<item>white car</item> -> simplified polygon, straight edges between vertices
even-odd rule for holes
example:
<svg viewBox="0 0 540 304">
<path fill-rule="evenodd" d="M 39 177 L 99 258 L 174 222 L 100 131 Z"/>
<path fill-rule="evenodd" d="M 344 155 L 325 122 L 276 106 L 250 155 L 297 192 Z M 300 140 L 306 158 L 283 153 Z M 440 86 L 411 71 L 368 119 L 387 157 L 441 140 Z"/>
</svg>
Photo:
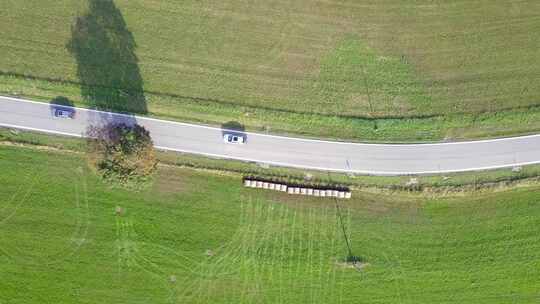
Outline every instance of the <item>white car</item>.
<svg viewBox="0 0 540 304">
<path fill-rule="evenodd" d="M 243 144 L 245 143 L 245 139 L 243 135 L 239 135 L 227 133 L 228 134 L 225 134 L 223 138 L 225 143 L 238 144 Z"/>
</svg>

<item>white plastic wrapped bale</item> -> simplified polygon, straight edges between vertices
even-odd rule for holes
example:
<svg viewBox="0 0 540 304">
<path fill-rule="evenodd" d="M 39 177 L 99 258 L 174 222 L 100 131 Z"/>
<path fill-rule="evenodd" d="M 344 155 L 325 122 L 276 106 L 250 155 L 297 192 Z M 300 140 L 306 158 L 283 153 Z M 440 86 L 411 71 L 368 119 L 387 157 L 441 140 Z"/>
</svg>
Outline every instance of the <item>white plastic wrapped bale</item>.
<svg viewBox="0 0 540 304">
<path fill-rule="evenodd" d="M 292 187 L 288 187 L 288 191 L 287 189 L 288 194 L 294 194 L 294 188 Z"/>
<path fill-rule="evenodd" d="M 300 194 L 300 188 L 298 187 L 294 187 L 294 194 Z"/>
<path fill-rule="evenodd" d="M 326 197 L 331 197 L 333 192 L 332 190 L 328 190 L 324 191 L 326 192 Z"/>
<path fill-rule="evenodd" d="M 275 184 L 273 183 L 269 183 L 268 188 L 270 190 L 274 190 L 275 188 Z"/>
<path fill-rule="evenodd" d="M 332 193 L 332 197 L 338 197 L 338 195 L 339 191 L 335 190 L 333 190 Z"/>
<path fill-rule="evenodd" d="M 286 192 L 288 188 L 287 185 L 281 185 L 281 190 L 282 192 Z"/>
<path fill-rule="evenodd" d="M 255 180 L 251 180 L 250 183 L 250 187 L 255 188 L 257 187 L 257 182 Z"/>
<path fill-rule="evenodd" d="M 326 197 L 326 190 L 318 190 L 320 191 L 320 195 L 318 196 L 322 197 Z"/>
<path fill-rule="evenodd" d="M 316 189 L 313 190 L 313 195 L 317 197 L 321 196 L 320 195 L 320 190 Z"/>
<path fill-rule="evenodd" d="M 262 188 L 263 182 L 261 181 L 257 181 L 256 184 L 257 189 L 258 188 Z"/>
<path fill-rule="evenodd" d="M 345 198 L 348 199 L 350 199 L 352 195 L 351 192 L 346 192 L 345 194 Z"/>
<path fill-rule="evenodd" d="M 244 186 L 246 187 L 250 187 L 251 185 L 251 181 L 246 179 L 245 181 L 244 179 Z"/>
<path fill-rule="evenodd" d="M 305 188 L 300 188 L 300 194 L 305 195 L 307 195 L 307 189 Z"/>
<path fill-rule="evenodd" d="M 263 182 L 262 188 L 264 189 L 268 189 L 269 187 L 269 183 L 267 182 Z"/>
<path fill-rule="evenodd" d="M 307 188 L 307 194 L 308 196 L 312 196 L 313 194 L 313 189 L 311 188 Z"/>
<path fill-rule="evenodd" d="M 343 191 L 339 191 L 338 196 L 338 198 L 345 198 L 345 192 Z"/>
</svg>

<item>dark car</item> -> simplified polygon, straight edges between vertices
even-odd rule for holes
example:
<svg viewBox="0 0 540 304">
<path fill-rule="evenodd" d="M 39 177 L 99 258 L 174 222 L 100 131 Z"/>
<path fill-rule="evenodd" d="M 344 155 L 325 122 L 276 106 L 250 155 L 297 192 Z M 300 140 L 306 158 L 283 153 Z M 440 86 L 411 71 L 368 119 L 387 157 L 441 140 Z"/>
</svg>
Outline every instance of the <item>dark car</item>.
<svg viewBox="0 0 540 304">
<path fill-rule="evenodd" d="M 57 108 L 55 109 L 54 110 L 54 116 L 60 118 L 73 119 L 75 114 L 75 111 L 71 109 L 65 108 Z"/>
</svg>

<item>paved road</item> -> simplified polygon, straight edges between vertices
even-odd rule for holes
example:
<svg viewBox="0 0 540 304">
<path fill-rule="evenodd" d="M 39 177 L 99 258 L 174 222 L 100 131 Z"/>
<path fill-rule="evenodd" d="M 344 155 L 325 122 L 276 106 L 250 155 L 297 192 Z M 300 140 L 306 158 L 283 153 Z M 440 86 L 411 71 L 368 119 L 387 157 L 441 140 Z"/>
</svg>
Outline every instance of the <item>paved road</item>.
<svg viewBox="0 0 540 304">
<path fill-rule="evenodd" d="M 160 149 L 185 152 L 285 166 L 323 170 L 382 175 L 421 174 L 466 171 L 507 167 L 536 163 L 540 163 L 540 135 L 468 142 L 427 144 L 396 145 L 347 143 L 301 139 L 252 133 L 247 133 L 247 144 L 241 145 L 225 144 L 222 139 L 222 130 L 217 128 L 166 121 L 136 116 L 131 116 L 76 108 L 75 120 L 54 118 L 50 104 L 5 97 L 0 97 L 0 126 L 9 127 L 75 136 L 85 136 L 88 125 L 97 125 L 112 121 L 137 122 L 149 130 L 156 147 Z"/>
</svg>

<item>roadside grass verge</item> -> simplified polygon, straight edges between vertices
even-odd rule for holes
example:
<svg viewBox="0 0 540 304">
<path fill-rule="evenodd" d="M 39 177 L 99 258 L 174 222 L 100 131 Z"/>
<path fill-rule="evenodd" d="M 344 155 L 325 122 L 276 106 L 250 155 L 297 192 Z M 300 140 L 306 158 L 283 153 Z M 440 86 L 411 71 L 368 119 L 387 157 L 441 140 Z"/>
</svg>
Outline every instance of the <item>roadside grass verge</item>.
<svg viewBox="0 0 540 304">
<path fill-rule="evenodd" d="M 312 303 L 437 303 L 455 301 L 464 303 L 532 303 L 539 295 L 540 220 L 539 187 L 519 190 L 454 198 L 425 199 L 360 193 L 348 201 L 340 201 L 338 210 L 333 200 L 303 197 L 243 188 L 239 177 L 217 175 L 187 168 L 160 167 L 154 187 L 136 192 L 109 188 L 87 169 L 83 156 L 17 147 L 0 146 L 0 196 L 4 198 L 0 213 L 0 223 L 3 232 L 0 236 L 0 301 L 18 303 L 69 303 L 114 301 L 136 303 L 251 303 L 255 302 Z M 359 263 L 355 269 L 346 259 L 352 255 Z"/>
<path fill-rule="evenodd" d="M 157 151 L 157 156 L 161 164 L 200 170 L 236 177 L 249 176 L 271 179 L 292 183 L 312 183 L 331 186 L 340 185 L 364 192 L 414 194 L 442 196 L 447 195 L 467 195 L 472 192 L 495 191 L 500 191 L 515 187 L 529 186 L 536 184 L 540 181 L 540 165 L 530 165 L 517 168 L 508 168 L 491 170 L 433 175 L 387 176 L 376 176 L 317 171 L 273 166 L 227 159 L 213 158 L 190 154 L 165 151 Z M 82 153 L 86 152 L 86 143 L 84 139 L 17 130 L 0 127 L 0 142 L 4 142 L 39 147 L 46 147 L 60 150 Z"/>
</svg>

